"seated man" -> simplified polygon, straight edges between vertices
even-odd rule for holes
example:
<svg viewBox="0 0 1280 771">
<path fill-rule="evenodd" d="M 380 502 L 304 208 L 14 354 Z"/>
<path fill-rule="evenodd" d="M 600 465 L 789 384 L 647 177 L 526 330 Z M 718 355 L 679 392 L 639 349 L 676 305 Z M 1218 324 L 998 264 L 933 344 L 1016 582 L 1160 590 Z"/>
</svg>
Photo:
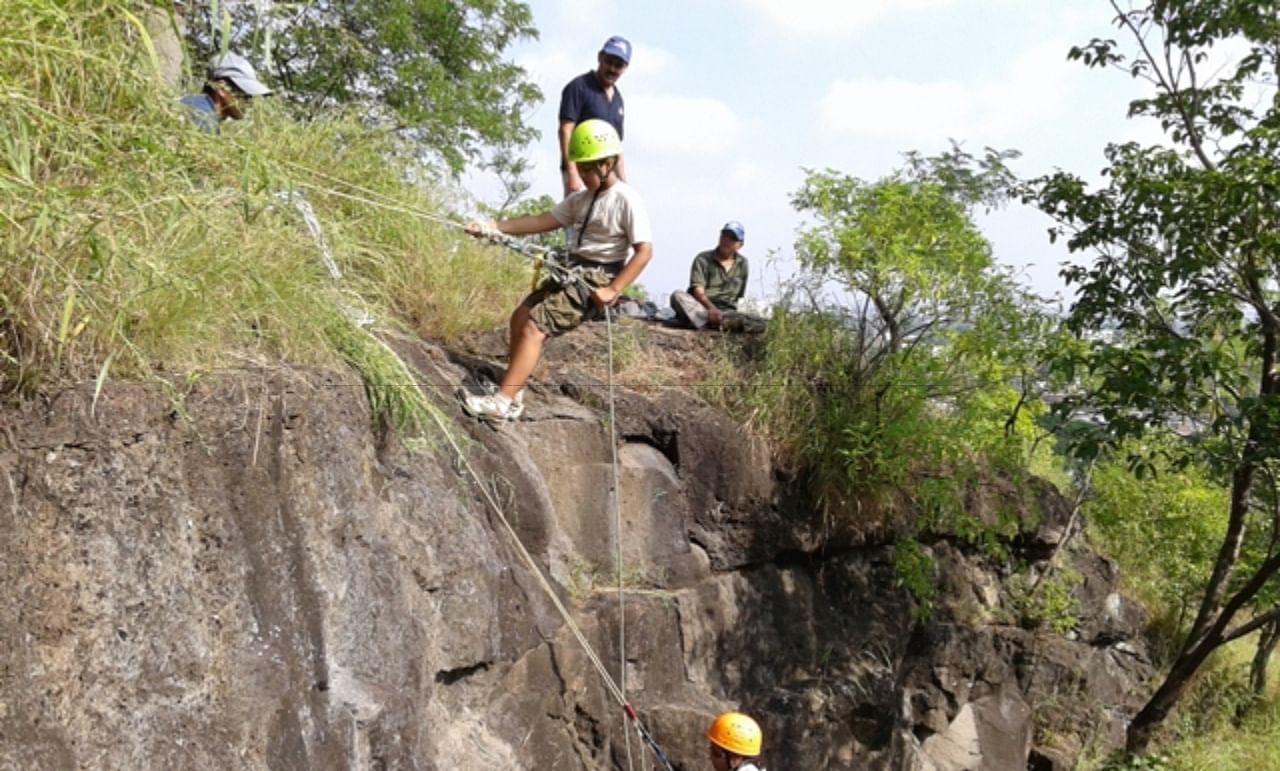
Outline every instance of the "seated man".
<svg viewBox="0 0 1280 771">
<path fill-rule="evenodd" d="M 252 98 L 271 95 L 272 91 L 259 80 L 253 67 L 247 60 L 235 53 L 227 52 L 217 59 L 208 67 L 206 83 L 201 93 L 184 96 L 180 101 L 190 112 L 191 118 L 201 130 L 207 133 L 219 133 L 221 121 L 228 119 L 237 120 L 242 118 L 246 107 Z"/>
<path fill-rule="evenodd" d="M 748 261 L 739 251 L 743 245 L 745 234 L 743 226 L 735 221 L 729 221 L 721 230 L 717 247 L 697 254 L 692 264 L 688 291 L 675 291 L 671 297 L 671 307 L 684 324 L 695 329 L 710 328 L 731 328 L 736 325 L 727 322 L 738 318 L 736 311 L 738 302 L 744 295 L 749 275 Z"/>
</svg>

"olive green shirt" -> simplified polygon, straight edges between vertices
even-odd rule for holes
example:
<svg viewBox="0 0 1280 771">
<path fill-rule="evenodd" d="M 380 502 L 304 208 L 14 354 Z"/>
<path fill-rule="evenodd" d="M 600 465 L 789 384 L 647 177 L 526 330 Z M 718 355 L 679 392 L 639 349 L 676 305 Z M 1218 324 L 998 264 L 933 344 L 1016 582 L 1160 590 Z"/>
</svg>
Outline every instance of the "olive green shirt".
<svg viewBox="0 0 1280 771">
<path fill-rule="evenodd" d="M 720 310 L 735 310 L 739 299 L 744 296 L 749 276 L 748 261 L 740 252 L 736 254 L 734 263 L 730 269 L 726 271 L 719 262 L 717 250 L 713 249 L 699 253 L 695 258 L 691 267 L 689 291 L 702 286 L 708 299 Z"/>
</svg>

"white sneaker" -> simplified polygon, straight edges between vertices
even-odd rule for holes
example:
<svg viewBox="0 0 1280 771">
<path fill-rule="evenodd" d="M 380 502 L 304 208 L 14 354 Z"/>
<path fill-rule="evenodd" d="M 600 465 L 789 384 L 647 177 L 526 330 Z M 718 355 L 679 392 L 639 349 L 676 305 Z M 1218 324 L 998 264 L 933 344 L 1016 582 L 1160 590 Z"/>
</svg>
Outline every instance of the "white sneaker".
<svg viewBox="0 0 1280 771">
<path fill-rule="evenodd" d="M 468 395 L 463 401 L 463 409 L 470 415 L 479 419 L 505 421 L 517 419 L 523 413 L 523 405 L 516 401 L 510 400 L 500 394 L 485 394 L 483 395 Z"/>
<path fill-rule="evenodd" d="M 509 419 L 514 420 L 518 419 L 523 413 L 524 409 L 524 402 L 523 400 L 525 389 L 521 388 L 511 402 Z M 500 392 L 500 385 L 487 379 L 480 385 L 485 395 L 498 395 Z"/>
</svg>

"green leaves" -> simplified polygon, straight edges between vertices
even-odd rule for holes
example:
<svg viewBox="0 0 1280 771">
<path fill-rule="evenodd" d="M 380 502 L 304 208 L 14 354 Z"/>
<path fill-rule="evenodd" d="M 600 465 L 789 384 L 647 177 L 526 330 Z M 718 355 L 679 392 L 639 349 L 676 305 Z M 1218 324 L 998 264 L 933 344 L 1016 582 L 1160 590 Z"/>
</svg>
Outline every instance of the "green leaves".
<svg viewBox="0 0 1280 771">
<path fill-rule="evenodd" d="M 989 473 L 1020 475 L 1027 466 L 1038 411 L 1036 359 L 1052 325 L 1037 301 L 992 261 L 990 247 L 971 220 L 974 208 L 1000 205 L 1013 181 L 1003 161 L 1013 155 L 989 150 L 978 159 L 957 148 L 933 158 L 908 153 L 902 170 L 870 183 L 833 170 L 811 171 L 791 201 L 814 221 L 797 236 L 796 252 L 802 268 L 788 301 L 771 318 L 757 385 L 748 391 L 752 415 L 803 468 L 819 501 L 832 515 L 855 516 L 864 510 L 910 516 L 920 530 L 957 536 L 985 545 L 995 543 L 993 523 L 976 520 L 965 508 L 969 487 Z"/>
<path fill-rule="evenodd" d="M 971 210 L 977 205 L 996 206 L 1004 199 L 1012 179 L 1003 161 L 1015 154 L 989 151 L 981 161 L 955 147 L 948 153 L 928 159 L 910 152 L 905 169 L 871 184 L 834 170 L 810 171 L 801 189 L 791 197 L 794 208 L 813 215 L 817 223 L 800 231 L 795 250 L 802 267 L 822 281 L 834 281 L 850 294 L 867 298 L 875 310 L 865 318 L 890 351 L 898 351 L 942 327 L 973 323 L 974 310 L 986 307 L 983 297 L 992 291 L 992 261 L 990 248 L 970 218 Z"/>
<path fill-rule="evenodd" d="M 1060 173 L 1035 181 L 1028 196 L 1059 221 L 1070 250 L 1088 255 L 1091 263 L 1066 269 L 1062 276 L 1077 289 L 1067 324 L 1081 342 L 1054 352 L 1055 369 L 1080 378 L 1054 412 L 1061 442 L 1078 458 L 1127 458 L 1127 481 L 1140 497 L 1108 510 L 1104 497 L 1120 498 L 1119 484 L 1099 499 L 1094 516 L 1100 530 L 1115 532 L 1114 549 L 1147 549 L 1155 536 L 1162 551 L 1133 558 L 1167 573 L 1181 603 L 1190 594 L 1200 601 L 1169 675 L 1128 729 L 1128 750 L 1141 751 L 1210 651 L 1220 644 L 1238 611 L 1267 594 L 1280 564 L 1275 555 L 1280 519 L 1252 516 L 1270 494 L 1257 481 L 1271 476 L 1280 458 L 1280 293 L 1280 161 L 1275 73 L 1280 70 L 1280 17 L 1275 0 L 1157 0 L 1125 12 L 1115 1 L 1116 25 L 1132 38 L 1133 59 L 1117 52 L 1116 42 L 1095 40 L 1070 54 L 1090 66 L 1116 68 L 1152 83 L 1153 93 L 1130 104 L 1130 114 L 1159 120 L 1171 146 L 1112 145 L 1108 148 L 1104 187 L 1091 191 L 1080 178 Z M 1193 516 L 1167 521 L 1185 501 L 1170 488 L 1191 468 L 1202 472 L 1214 493 Z M 1209 67 L 1210 58 L 1228 45 L 1247 49 L 1234 63 Z"/>
<path fill-rule="evenodd" d="M 454 174 L 489 151 L 505 151 L 525 145 L 538 134 L 524 123 L 524 116 L 543 96 L 521 68 L 503 59 L 506 49 L 518 40 L 537 36 L 529 6 L 518 0 L 345 0 L 310 4 L 303 8 L 281 5 L 273 17 L 262 18 L 244 3 L 235 7 L 237 29 L 242 33 L 236 44 L 244 53 L 265 52 L 272 60 L 257 62 L 284 87 L 283 95 L 307 118 L 336 105 L 359 105 L 367 108 L 369 118 L 436 152 Z M 207 53 L 218 48 L 218 41 L 202 37 L 208 24 L 192 23 L 197 49 Z M 188 12 L 197 16 L 208 11 L 197 7 Z"/>
</svg>

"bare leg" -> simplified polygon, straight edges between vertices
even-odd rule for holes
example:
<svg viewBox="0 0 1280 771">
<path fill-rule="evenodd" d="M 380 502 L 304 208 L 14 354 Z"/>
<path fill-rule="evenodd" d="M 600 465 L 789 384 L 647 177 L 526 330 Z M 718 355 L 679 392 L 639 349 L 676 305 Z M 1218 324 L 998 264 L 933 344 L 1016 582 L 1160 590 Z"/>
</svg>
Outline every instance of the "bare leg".
<svg viewBox="0 0 1280 771">
<path fill-rule="evenodd" d="M 514 399 L 519 391 L 523 388 L 536 366 L 547 335 L 539 329 L 530 317 L 528 309 L 523 303 L 517 307 L 511 318 L 510 329 L 509 364 L 501 382 L 500 393 L 509 399 Z"/>
</svg>

